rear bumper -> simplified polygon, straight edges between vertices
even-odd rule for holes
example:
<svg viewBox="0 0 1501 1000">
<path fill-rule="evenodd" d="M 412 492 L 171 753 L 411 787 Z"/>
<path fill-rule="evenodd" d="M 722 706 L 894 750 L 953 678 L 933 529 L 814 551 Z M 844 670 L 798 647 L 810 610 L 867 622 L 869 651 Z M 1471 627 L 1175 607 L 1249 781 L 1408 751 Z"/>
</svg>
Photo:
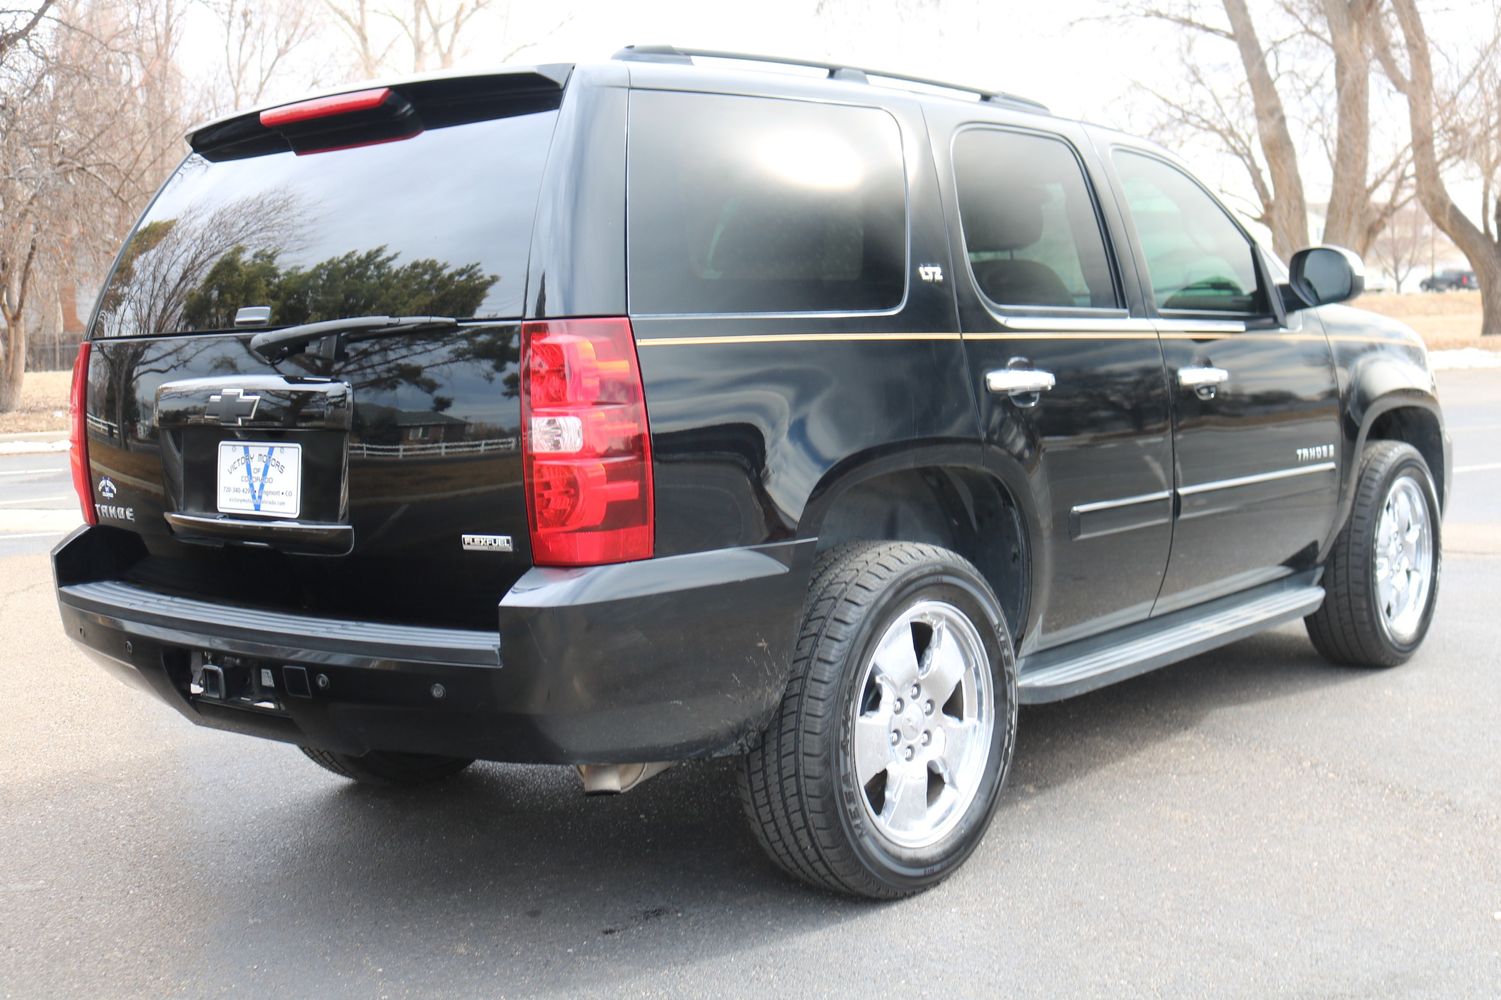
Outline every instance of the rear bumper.
<svg viewBox="0 0 1501 1000">
<path fill-rule="evenodd" d="M 199 725 L 356 754 L 381 749 L 525 762 L 596 763 L 672 760 L 738 751 L 761 729 L 782 695 L 812 550 L 809 541 L 718 551 L 579 570 L 532 570 L 500 601 L 496 632 L 357 622 L 238 607 L 158 593 L 110 578 L 108 558 L 89 558 L 109 529 L 84 528 L 71 535 L 52 553 L 64 629 L 92 658 L 121 678 L 146 689 Z M 193 693 L 194 670 L 205 660 L 257 677 L 257 697 L 224 700 Z"/>
</svg>

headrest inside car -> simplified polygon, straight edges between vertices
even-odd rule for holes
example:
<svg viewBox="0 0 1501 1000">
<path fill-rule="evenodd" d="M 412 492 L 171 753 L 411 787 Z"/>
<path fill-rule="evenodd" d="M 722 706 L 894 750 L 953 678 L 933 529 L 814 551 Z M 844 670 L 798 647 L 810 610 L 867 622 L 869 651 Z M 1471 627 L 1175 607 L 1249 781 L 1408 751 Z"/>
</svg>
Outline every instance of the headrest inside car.
<svg viewBox="0 0 1501 1000">
<path fill-rule="evenodd" d="M 997 252 L 1021 250 L 1034 244 L 1041 238 L 1043 227 L 1043 203 L 1046 199 L 1045 191 L 1035 185 L 1007 184 L 986 190 L 987 197 L 984 203 L 964 206 L 963 213 L 967 226 L 965 236 L 969 252 Z"/>
</svg>

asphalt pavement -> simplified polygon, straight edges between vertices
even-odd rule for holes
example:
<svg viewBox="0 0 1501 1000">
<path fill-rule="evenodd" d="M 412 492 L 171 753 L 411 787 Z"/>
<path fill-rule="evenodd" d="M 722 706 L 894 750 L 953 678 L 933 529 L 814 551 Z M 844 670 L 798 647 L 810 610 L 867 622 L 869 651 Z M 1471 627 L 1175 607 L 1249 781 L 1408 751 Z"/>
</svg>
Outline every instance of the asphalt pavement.
<svg viewBox="0 0 1501 1000">
<path fill-rule="evenodd" d="M 739 814 L 729 761 L 681 766 L 618 798 L 583 799 L 569 770 L 481 764 L 444 787 L 407 795 L 368 791 L 320 771 L 291 748 L 194 728 L 168 709 L 111 680 L 70 645 L 58 624 L 45 553 L 66 528 L 46 522 L 75 510 L 65 454 L 0 457 L 0 682 L 7 697 L 0 719 L 0 997 L 442 997 L 829 996 L 833 997 L 1158 996 L 1501 997 L 1501 650 L 1501 371 L 1445 373 L 1440 380 L 1456 457 L 1439 609 L 1426 645 L 1408 665 L 1386 672 L 1326 666 L 1294 625 L 1081 698 L 1022 710 L 1015 771 L 991 832 L 965 869 L 915 900 L 876 905 L 827 897 L 783 878 L 761 857 Z"/>
</svg>

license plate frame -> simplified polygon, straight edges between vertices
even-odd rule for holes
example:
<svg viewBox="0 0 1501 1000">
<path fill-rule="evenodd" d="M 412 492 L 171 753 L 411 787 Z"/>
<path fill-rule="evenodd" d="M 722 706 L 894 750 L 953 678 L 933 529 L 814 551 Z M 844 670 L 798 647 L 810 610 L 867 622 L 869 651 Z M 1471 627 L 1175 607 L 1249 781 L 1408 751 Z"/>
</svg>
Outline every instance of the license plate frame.
<svg viewBox="0 0 1501 1000">
<path fill-rule="evenodd" d="M 218 513 L 292 519 L 300 517 L 302 502 L 302 444 L 293 442 L 224 440 L 217 444 L 215 495 Z"/>
</svg>

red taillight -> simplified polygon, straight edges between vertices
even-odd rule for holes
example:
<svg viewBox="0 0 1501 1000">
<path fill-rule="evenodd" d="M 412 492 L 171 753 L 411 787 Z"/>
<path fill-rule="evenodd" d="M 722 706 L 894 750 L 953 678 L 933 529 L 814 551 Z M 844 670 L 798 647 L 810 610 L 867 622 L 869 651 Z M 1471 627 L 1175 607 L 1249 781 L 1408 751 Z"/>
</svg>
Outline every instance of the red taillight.
<svg viewBox="0 0 1501 1000">
<path fill-rule="evenodd" d="M 260 112 L 259 119 L 262 127 L 275 128 L 290 124 L 378 108 L 384 104 L 391 95 L 390 88 L 381 87 L 306 100 Z"/>
<path fill-rule="evenodd" d="M 86 341 L 80 344 L 73 370 L 69 402 L 69 415 L 70 461 L 73 482 L 85 523 L 91 525 L 97 524 L 97 516 L 92 496 L 86 434 L 86 414 L 87 392 L 91 344 Z"/>
<path fill-rule="evenodd" d="M 523 459 L 533 561 L 539 565 L 588 565 L 650 558 L 653 553 L 654 509 L 649 426 L 631 324 L 626 317 L 527 322 L 522 325 L 521 388 Z"/>
</svg>

